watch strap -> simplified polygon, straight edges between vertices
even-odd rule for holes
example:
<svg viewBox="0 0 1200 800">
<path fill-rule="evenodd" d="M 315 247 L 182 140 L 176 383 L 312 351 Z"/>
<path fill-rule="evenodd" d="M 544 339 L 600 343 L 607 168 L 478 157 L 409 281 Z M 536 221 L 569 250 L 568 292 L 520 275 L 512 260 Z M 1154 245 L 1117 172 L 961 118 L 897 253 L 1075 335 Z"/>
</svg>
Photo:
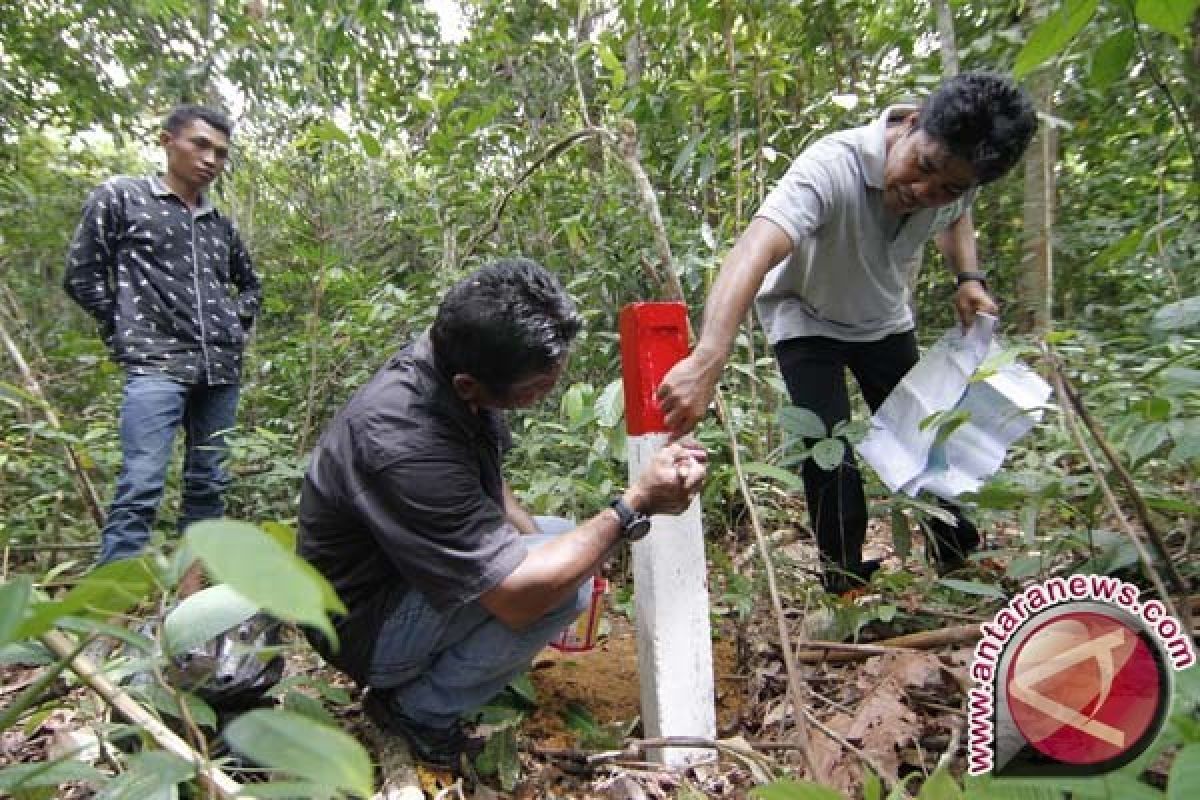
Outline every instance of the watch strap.
<svg viewBox="0 0 1200 800">
<path fill-rule="evenodd" d="M 961 286 L 965 283 L 971 281 L 978 281 L 986 290 L 987 286 L 987 281 L 985 273 L 978 271 L 963 271 L 956 274 L 956 286 Z"/>
</svg>

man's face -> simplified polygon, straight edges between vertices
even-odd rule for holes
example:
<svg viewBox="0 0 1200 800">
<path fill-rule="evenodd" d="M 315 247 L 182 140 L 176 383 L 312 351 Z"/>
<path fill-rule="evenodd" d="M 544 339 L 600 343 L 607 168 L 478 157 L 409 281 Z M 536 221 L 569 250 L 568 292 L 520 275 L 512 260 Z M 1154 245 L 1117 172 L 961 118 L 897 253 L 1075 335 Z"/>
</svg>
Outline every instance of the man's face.
<svg viewBox="0 0 1200 800">
<path fill-rule="evenodd" d="M 556 386 L 564 373 L 568 359 L 564 357 L 553 367 L 545 372 L 537 373 L 525 377 L 515 382 L 504 393 L 493 393 L 480 383 L 473 381 L 473 397 L 467 398 L 479 406 L 497 409 L 509 410 L 529 408 L 534 406 L 547 396 Z"/>
<path fill-rule="evenodd" d="M 186 124 L 176 134 L 163 130 L 160 140 L 167 154 L 167 170 L 169 175 L 196 191 L 201 191 L 211 184 L 223 168 L 229 153 L 229 136 L 200 119 L 194 119 Z"/>
<path fill-rule="evenodd" d="M 885 166 L 884 187 L 884 206 L 895 214 L 906 214 L 924 208 L 932 208 L 949 204 L 975 185 L 976 179 L 973 169 L 965 159 L 950 155 L 940 143 L 916 127 L 916 114 L 903 123 L 904 127 L 888 150 Z"/>
<path fill-rule="evenodd" d="M 532 375 L 513 383 L 507 392 L 502 396 L 494 398 L 498 408 L 511 409 L 520 409 L 533 407 L 542 400 L 555 388 L 565 371 L 568 358 L 563 358 L 556 365 L 546 372 Z"/>
</svg>

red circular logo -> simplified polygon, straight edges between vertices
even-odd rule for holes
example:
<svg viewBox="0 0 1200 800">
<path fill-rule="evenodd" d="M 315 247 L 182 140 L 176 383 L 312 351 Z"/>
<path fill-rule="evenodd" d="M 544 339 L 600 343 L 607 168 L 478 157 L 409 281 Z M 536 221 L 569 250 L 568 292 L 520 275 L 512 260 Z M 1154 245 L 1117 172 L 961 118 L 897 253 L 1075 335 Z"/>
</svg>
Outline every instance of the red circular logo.
<svg viewBox="0 0 1200 800">
<path fill-rule="evenodd" d="M 1161 667 L 1141 633 L 1121 620 L 1102 613 L 1081 611 L 1059 615 L 1034 629 L 1022 642 L 1011 660 L 1006 679 L 1011 717 L 1025 740 L 1044 755 L 1064 764 L 1092 765 L 1121 757 L 1139 744 L 1158 717 L 1163 694 Z"/>
</svg>

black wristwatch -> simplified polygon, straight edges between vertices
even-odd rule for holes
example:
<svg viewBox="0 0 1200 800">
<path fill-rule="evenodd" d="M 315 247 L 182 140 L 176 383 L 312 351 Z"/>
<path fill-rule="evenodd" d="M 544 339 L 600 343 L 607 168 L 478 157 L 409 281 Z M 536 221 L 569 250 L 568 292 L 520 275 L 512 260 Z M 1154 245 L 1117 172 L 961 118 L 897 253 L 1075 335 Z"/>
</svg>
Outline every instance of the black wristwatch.
<svg viewBox="0 0 1200 800">
<path fill-rule="evenodd" d="M 985 273 L 978 271 L 963 271 L 956 274 L 956 287 L 960 287 L 965 283 L 969 281 L 978 281 L 984 289 L 987 290 L 987 282 Z"/>
<path fill-rule="evenodd" d="M 652 518 L 631 508 L 620 495 L 610 503 L 610 507 L 616 512 L 621 528 L 621 536 L 628 541 L 637 541 L 643 538 L 650 532 Z"/>
</svg>

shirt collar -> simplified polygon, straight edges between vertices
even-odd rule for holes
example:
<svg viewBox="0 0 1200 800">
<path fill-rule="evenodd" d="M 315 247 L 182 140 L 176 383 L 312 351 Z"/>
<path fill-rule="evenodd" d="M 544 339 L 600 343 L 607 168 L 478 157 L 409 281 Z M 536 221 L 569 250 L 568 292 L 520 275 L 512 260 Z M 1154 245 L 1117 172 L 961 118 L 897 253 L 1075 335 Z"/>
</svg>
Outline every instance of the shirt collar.
<svg viewBox="0 0 1200 800">
<path fill-rule="evenodd" d="M 878 118 L 865 128 L 865 133 L 860 142 L 860 155 L 864 169 L 864 178 L 867 185 L 873 188 L 883 190 L 885 185 L 885 168 L 887 153 L 887 132 L 889 120 L 919 110 L 915 105 L 894 105 L 886 108 Z"/>
<path fill-rule="evenodd" d="M 150 177 L 151 190 L 158 197 L 178 196 L 165 182 L 160 175 L 155 175 Z M 201 194 L 198 200 L 198 205 L 192 212 L 194 217 L 202 216 L 211 212 L 215 211 L 215 207 L 211 204 L 206 194 Z"/>
</svg>

